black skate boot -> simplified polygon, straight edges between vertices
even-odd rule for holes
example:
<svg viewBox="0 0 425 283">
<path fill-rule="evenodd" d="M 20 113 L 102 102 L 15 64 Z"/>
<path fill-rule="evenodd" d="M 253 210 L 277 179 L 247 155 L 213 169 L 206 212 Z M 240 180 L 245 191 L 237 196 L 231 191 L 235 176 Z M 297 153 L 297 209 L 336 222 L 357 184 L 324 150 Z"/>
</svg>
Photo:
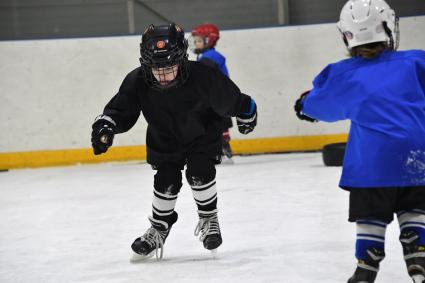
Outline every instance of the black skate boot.
<svg viewBox="0 0 425 283">
<path fill-rule="evenodd" d="M 218 220 L 217 216 L 217 212 L 209 215 L 204 215 L 200 214 L 199 222 L 196 227 L 194 233 L 195 236 L 199 236 L 200 241 L 202 241 L 205 248 L 209 250 L 214 250 L 218 248 L 222 243 L 222 239 Z"/>
<path fill-rule="evenodd" d="M 379 267 L 379 263 L 384 259 L 385 255 L 384 251 L 379 249 L 374 248 L 370 248 L 366 251 L 368 255 L 366 261 L 360 260 L 358 262 L 357 267 L 355 271 L 353 276 L 348 280 L 348 283 L 372 283 L 375 281 Z"/>
<path fill-rule="evenodd" d="M 409 275 L 415 283 L 425 283 L 425 246 L 419 245 L 418 241 L 419 237 L 417 233 L 413 230 L 409 230 L 401 233 L 400 237 L 400 241 L 402 245 L 404 257 Z"/>
<path fill-rule="evenodd" d="M 149 222 L 150 220 L 152 226 L 146 231 L 144 235 L 136 239 L 131 246 L 131 247 L 134 252 L 133 256 L 129 261 L 135 262 L 147 259 L 155 255 L 158 260 L 162 259 L 163 255 L 163 246 L 166 239 L 170 231 L 172 226 L 177 220 L 177 213 L 173 212 L 171 216 L 171 220 L 169 223 L 149 217 Z"/>
</svg>

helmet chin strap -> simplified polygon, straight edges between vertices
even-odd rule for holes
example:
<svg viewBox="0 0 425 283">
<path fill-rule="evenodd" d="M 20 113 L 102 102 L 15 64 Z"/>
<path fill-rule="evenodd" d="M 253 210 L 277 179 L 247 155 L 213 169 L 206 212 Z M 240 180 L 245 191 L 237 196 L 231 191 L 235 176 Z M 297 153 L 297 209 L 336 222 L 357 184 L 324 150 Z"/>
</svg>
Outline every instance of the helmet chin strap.
<svg viewBox="0 0 425 283">
<path fill-rule="evenodd" d="M 344 33 L 338 25 L 337 27 L 340 32 L 342 36 L 343 41 L 347 49 L 350 50 L 348 41 L 345 34 Z"/>
<path fill-rule="evenodd" d="M 347 39 L 345 35 L 343 33 L 342 38 L 343 36 L 343 41 L 347 48 L 350 49 L 349 46 L 349 44 Z"/>
<path fill-rule="evenodd" d="M 394 47 L 395 47 L 394 38 L 392 33 L 388 26 L 387 22 L 382 22 L 383 27 L 385 32 L 389 38 L 389 48 L 393 50 L 395 50 Z"/>
<path fill-rule="evenodd" d="M 394 31 L 392 32 L 393 44 L 393 50 L 397 50 L 399 46 L 400 35 L 399 28 L 399 17 L 397 16 L 396 15 L 395 20 Z M 395 36 L 395 40 L 394 38 Z"/>
</svg>

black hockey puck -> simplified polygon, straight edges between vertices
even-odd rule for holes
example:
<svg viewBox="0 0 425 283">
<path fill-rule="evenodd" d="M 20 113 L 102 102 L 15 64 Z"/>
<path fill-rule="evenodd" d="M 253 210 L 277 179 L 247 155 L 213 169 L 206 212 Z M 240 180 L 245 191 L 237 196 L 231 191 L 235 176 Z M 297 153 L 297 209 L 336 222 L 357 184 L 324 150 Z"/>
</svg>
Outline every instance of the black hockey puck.
<svg viewBox="0 0 425 283">
<path fill-rule="evenodd" d="M 6 169 L 0 169 L 0 173 L 4 172 L 8 172 L 10 170 Z"/>
<path fill-rule="evenodd" d="M 335 143 L 331 144 L 328 144 L 323 147 L 322 156 L 325 166 L 342 166 L 345 153 L 346 143 Z"/>
</svg>

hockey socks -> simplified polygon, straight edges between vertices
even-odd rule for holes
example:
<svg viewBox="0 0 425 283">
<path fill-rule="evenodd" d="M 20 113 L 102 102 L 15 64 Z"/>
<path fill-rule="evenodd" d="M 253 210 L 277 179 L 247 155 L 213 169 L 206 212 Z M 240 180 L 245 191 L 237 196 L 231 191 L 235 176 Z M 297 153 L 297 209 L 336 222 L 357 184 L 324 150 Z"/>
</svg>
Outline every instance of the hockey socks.
<svg viewBox="0 0 425 283">
<path fill-rule="evenodd" d="M 384 251 L 385 237 L 387 223 L 380 221 L 367 219 L 369 220 L 360 220 L 356 221 L 357 238 L 356 243 L 356 257 L 358 260 L 365 261 L 368 256 L 368 248 L 375 248 Z"/>
<path fill-rule="evenodd" d="M 372 283 L 375 281 L 379 268 L 379 264 L 385 256 L 384 250 L 385 242 L 385 235 L 387 223 L 377 220 L 365 219 L 356 221 L 357 232 L 356 249 L 356 257 L 358 260 L 357 268 L 353 276 L 349 279 L 348 283 L 365 282 Z"/>
<path fill-rule="evenodd" d="M 213 211 L 217 209 L 217 196 L 216 181 L 215 179 L 216 173 L 214 161 L 209 157 L 202 154 L 197 154 L 189 157 L 188 160 L 186 174 L 186 178 L 188 182 L 192 189 L 193 196 L 196 203 L 199 211 L 203 211 L 207 213 Z"/>
<path fill-rule="evenodd" d="M 214 211 L 217 207 L 217 197 L 216 182 L 214 178 L 212 181 L 207 182 L 203 182 L 198 179 L 192 178 L 193 179 L 189 182 L 191 186 L 194 199 L 197 205 L 199 211 L 202 211 L 206 213 Z"/>
<path fill-rule="evenodd" d="M 414 282 L 425 282 L 425 210 L 415 209 L 397 212 L 397 214 L 400 227 L 400 241 L 403 247 L 403 253 L 409 275 L 414 279 Z"/>
<path fill-rule="evenodd" d="M 157 168 L 157 172 L 154 177 L 154 186 L 152 204 L 152 215 L 149 219 L 151 226 L 143 235 L 135 240 L 131 246 L 135 254 L 131 260 L 132 261 L 137 261 L 149 258 L 155 254 L 158 260 L 163 258 L 163 246 L 173 224 L 177 221 L 178 215 L 174 210 L 179 192 L 182 185 L 182 178 L 180 168 L 174 164 L 163 164 Z"/>
<path fill-rule="evenodd" d="M 168 220 L 173 213 L 177 200 L 178 195 L 176 194 L 167 193 L 162 193 L 154 189 L 154 194 L 152 204 L 152 208 L 153 218 L 155 219 L 164 221 L 168 222 Z"/>
<path fill-rule="evenodd" d="M 154 219 L 167 222 L 169 225 L 172 221 L 172 217 L 176 203 L 178 195 L 182 186 L 182 177 L 181 172 L 179 167 L 173 164 L 164 164 L 158 167 L 157 172 L 154 177 L 154 187 L 152 205 L 152 215 Z"/>
</svg>

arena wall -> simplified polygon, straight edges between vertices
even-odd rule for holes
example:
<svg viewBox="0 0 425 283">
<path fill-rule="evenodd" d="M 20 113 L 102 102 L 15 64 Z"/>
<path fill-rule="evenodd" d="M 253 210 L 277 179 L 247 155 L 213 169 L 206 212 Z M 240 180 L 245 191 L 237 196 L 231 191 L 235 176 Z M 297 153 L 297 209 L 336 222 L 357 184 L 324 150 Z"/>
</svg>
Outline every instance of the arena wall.
<svg viewBox="0 0 425 283">
<path fill-rule="evenodd" d="M 7 41 L 0 42 L 0 108 L 0 169 L 57 165 L 118 160 L 145 159 L 145 139 L 146 123 L 142 117 L 130 132 L 116 136 L 113 150 L 100 157 L 92 155 L 90 147 L 90 136 L 92 120 L 102 112 L 104 106 L 117 91 L 126 74 L 138 66 L 140 36 L 43 40 Z M 258 126 L 252 134 L 245 136 L 238 133 L 236 127 L 231 130 L 234 152 L 242 154 L 295 151 L 318 150 L 326 143 L 344 141 L 350 123 L 346 121 L 332 124 L 320 123 L 312 124 L 299 121 L 294 115 L 293 104 L 300 93 L 311 88 L 311 81 L 327 64 L 346 58 L 347 51 L 334 24 L 312 25 L 223 31 L 217 49 L 226 56 L 231 77 L 244 93 L 251 95 L 257 101 L 259 114 Z M 425 49 L 425 16 L 401 18 L 401 49 Z"/>
</svg>

